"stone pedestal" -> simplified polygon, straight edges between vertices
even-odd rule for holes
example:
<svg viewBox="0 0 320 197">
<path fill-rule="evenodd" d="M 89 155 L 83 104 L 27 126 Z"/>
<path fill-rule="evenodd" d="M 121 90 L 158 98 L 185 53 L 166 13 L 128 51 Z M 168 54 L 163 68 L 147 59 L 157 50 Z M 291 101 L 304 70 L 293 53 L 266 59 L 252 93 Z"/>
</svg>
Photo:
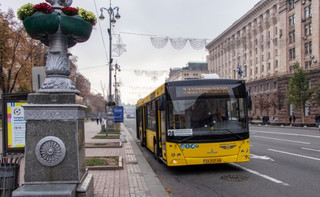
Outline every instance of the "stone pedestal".
<svg viewBox="0 0 320 197">
<path fill-rule="evenodd" d="M 39 94 L 30 94 L 28 98 L 28 105 L 24 106 L 25 116 L 27 122 L 26 127 L 25 164 L 25 181 L 24 185 L 13 193 L 13 196 L 44 196 L 49 192 L 50 196 L 93 196 L 93 177 L 87 174 L 85 162 L 85 137 L 84 128 L 85 106 L 81 105 L 80 100 L 75 94 Z M 91 192 L 90 194 L 83 190 Z"/>
</svg>

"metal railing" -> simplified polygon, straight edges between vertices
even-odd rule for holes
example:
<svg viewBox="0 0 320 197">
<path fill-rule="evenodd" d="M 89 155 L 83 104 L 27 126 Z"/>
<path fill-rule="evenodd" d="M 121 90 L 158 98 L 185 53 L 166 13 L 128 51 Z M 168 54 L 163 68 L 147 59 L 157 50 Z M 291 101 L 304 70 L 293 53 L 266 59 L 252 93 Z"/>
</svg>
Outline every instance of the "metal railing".
<svg viewBox="0 0 320 197">
<path fill-rule="evenodd" d="M 0 166 L 0 191 L 1 197 L 10 197 L 12 196 L 12 192 L 19 186 L 19 172 L 20 162 L 23 157 L 23 154 L 4 154 L 0 153 L 0 157 L 1 161 Z"/>
</svg>

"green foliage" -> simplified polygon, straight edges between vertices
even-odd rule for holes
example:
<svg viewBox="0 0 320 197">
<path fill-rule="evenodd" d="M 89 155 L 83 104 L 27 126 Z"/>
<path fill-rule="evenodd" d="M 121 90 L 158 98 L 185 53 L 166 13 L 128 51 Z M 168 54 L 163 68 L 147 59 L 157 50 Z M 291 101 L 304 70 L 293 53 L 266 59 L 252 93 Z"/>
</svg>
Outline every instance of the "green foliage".
<svg viewBox="0 0 320 197">
<path fill-rule="evenodd" d="M 308 80 L 306 71 L 301 68 L 300 68 L 298 63 L 296 63 L 294 72 L 290 78 L 288 88 L 286 93 L 287 95 L 288 100 L 288 104 L 293 104 L 298 107 L 303 107 L 304 109 L 306 101 L 310 100 L 312 95 L 314 91 L 314 89 L 309 86 L 309 80 Z"/>
<path fill-rule="evenodd" d="M 109 164 L 107 160 L 100 158 L 86 158 L 86 166 L 107 166 Z"/>
<path fill-rule="evenodd" d="M 33 4 L 29 3 L 28 3 L 24 5 L 18 9 L 17 14 L 17 15 L 20 20 L 23 20 L 28 17 L 34 14 L 35 11 L 34 6 Z"/>
<path fill-rule="evenodd" d="M 82 8 L 77 8 L 79 9 L 78 13 L 80 17 L 81 16 L 84 20 L 89 22 L 93 25 L 95 25 L 97 21 L 96 17 L 93 13 Z"/>
<path fill-rule="evenodd" d="M 320 105 L 320 91 L 318 88 L 315 92 L 315 98 L 318 105 Z M 320 82 L 317 86 L 319 87 L 320 86 Z"/>
</svg>

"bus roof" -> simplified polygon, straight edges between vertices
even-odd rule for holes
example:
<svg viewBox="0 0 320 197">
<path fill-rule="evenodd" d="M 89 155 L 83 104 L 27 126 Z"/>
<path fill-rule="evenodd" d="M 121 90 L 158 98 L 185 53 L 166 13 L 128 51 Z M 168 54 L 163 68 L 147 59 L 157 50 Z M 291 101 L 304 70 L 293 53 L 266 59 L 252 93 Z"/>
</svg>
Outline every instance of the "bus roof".
<svg viewBox="0 0 320 197">
<path fill-rule="evenodd" d="M 173 86 L 190 85 L 208 85 L 208 84 L 212 85 L 217 84 L 217 85 L 224 84 L 231 84 L 244 83 L 246 82 L 242 79 L 190 79 L 190 80 L 172 81 L 166 82 L 165 84 L 169 86 Z"/>
<path fill-rule="evenodd" d="M 244 83 L 246 82 L 242 79 L 188 79 L 190 80 L 171 81 L 167 82 L 163 84 L 148 95 L 147 96 L 143 98 L 138 100 L 136 106 L 137 108 L 154 99 L 165 93 L 165 87 L 168 86 L 175 86 L 194 85 L 224 85 L 233 84 Z"/>
</svg>

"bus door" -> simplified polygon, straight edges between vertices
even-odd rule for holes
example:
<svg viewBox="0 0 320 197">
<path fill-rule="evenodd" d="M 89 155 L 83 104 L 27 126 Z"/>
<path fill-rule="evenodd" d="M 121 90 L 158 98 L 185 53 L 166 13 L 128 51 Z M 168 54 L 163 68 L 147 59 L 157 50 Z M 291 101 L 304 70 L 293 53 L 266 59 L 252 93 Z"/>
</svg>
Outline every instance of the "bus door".
<svg viewBox="0 0 320 197">
<path fill-rule="evenodd" d="M 166 112 L 164 106 L 164 101 L 161 101 L 161 98 L 160 100 L 160 104 L 158 100 L 158 102 L 157 106 L 159 107 L 158 110 L 157 117 L 158 115 L 157 120 L 159 121 L 157 125 L 158 125 L 158 129 L 159 143 L 160 150 L 159 152 L 161 157 L 166 160 Z"/>
<path fill-rule="evenodd" d="M 140 144 L 143 146 L 146 145 L 146 123 L 147 117 L 146 106 L 143 106 L 142 108 L 142 112 L 141 123 L 142 124 L 141 127 Z"/>
<path fill-rule="evenodd" d="M 162 137 L 161 134 L 161 118 L 160 120 L 161 114 L 160 116 L 161 111 L 159 109 L 159 100 L 156 100 L 156 106 L 155 104 L 156 108 L 155 110 L 156 112 L 156 140 L 157 146 L 156 146 L 158 150 L 155 150 L 157 154 L 158 157 L 162 155 L 162 151 L 160 151 L 162 147 L 161 142 Z"/>
</svg>

